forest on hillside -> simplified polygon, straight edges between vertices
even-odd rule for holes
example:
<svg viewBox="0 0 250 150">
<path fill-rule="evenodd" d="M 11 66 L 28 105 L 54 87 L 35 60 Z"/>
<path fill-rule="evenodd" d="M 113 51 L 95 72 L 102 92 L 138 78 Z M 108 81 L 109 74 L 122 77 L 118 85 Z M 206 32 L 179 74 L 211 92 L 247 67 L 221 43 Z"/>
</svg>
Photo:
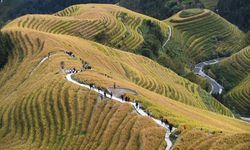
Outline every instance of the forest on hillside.
<svg viewBox="0 0 250 150">
<path fill-rule="evenodd" d="M 218 3 L 218 10 L 219 14 L 231 22 L 231 23 L 235 24 L 241 29 L 245 31 L 249 31 L 250 29 L 250 1 L 248 0 L 220 0 Z"/>
</svg>

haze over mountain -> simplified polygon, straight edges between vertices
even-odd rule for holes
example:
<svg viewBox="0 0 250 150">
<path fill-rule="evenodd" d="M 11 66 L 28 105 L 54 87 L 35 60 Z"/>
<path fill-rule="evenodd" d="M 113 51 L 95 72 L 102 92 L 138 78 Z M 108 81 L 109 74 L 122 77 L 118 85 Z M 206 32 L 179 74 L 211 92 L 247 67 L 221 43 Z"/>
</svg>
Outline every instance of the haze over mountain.
<svg viewBox="0 0 250 150">
<path fill-rule="evenodd" d="M 120 1 L 119 5 L 105 4 L 85 4 L 73 5 L 52 14 L 28 14 L 17 18 L 5 24 L 0 33 L 0 149 L 100 149 L 129 149 L 133 150 L 140 149 L 144 150 L 165 149 L 248 149 L 250 145 L 250 123 L 243 120 L 248 120 L 250 116 L 249 77 L 250 72 L 249 40 L 247 34 L 215 12 L 217 1 L 210 3 L 206 0 L 196 1 Z M 48 13 L 75 3 L 81 3 L 81 1 L 45 1 L 39 6 L 36 1 L 29 6 L 36 5 L 32 11 L 39 13 Z M 169 9 L 161 21 L 155 8 L 151 8 L 152 5 L 164 6 Z M 205 7 L 210 9 L 197 8 L 181 10 L 190 7 Z M 16 3 L 15 8 L 22 6 L 26 3 Z M 9 6 L 14 6 L 13 1 L 8 1 Z M 43 9 L 49 3 L 52 8 Z M 206 67 L 199 68 L 200 61 Z M 215 89 L 220 83 L 223 89 Z M 209 94 L 216 90 L 218 94 L 214 95 Z M 120 6 L 135 7 L 128 9 Z M 159 12 L 166 10 L 159 7 Z M 2 17 L 10 17 L 4 13 Z M 109 3 L 114 1 L 99 1 Z M 53 9 L 52 4 L 57 4 Z M 19 11 L 26 14 L 26 11 Z M 198 74 L 196 70 L 198 65 Z"/>
</svg>

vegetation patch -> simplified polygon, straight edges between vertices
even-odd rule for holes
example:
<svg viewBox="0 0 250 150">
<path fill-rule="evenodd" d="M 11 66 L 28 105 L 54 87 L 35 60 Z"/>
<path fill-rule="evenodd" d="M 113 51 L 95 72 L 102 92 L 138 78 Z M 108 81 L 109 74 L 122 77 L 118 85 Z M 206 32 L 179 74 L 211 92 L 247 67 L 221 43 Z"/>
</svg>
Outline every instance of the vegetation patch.
<svg viewBox="0 0 250 150">
<path fill-rule="evenodd" d="M 149 20 L 144 20 L 142 24 L 139 28 L 139 29 L 142 33 L 143 39 L 144 37 L 144 41 L 143 43 L 140 47 L 138 51 L 138 53 L 149 58 L 154 59 L 159 57 L 159 52 L 161 49 L 162 44 L 163 46 L 164 39 L 166 39 L 166 36 L 164 35 L 163 34 L 160 27 L 156 22 Z"/>
<path fill-rule="evenodd" d="M 202 9 L 186 9 L 188 10 L 184 10 L 180 12 L 179 16 L 183 18 L 191 17 L 202 13 L 205 11 Z"/>
<path fill-rule="evenodd" d="M 0 71 L 2 67 L 7 63 L 8 59 L 8 57 L 11 53 L 13 46 L 13 45 L 9 36 L 8 35 L 1 32 L 0 33 Z"/>
</svg>

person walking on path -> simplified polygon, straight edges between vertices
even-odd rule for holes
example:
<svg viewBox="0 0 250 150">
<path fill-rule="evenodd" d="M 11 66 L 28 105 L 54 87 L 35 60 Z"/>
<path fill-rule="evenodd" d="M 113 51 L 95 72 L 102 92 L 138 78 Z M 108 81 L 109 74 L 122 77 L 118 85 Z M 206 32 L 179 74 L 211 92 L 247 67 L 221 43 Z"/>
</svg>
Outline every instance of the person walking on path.
<svg viewBox="0 0 250 150">
<path fill-rule="evenodd" d="M 166 125 L 169 124 L 168 120 L 166 119 L 164 119 L 164 121 Z"/>
<path fill-rule="evenodd" d="M 135 99 L 135 104 L 137 109 L 138 107 L 139 106 L 137 101 Z"/>
<path fill-rule="evenodd" d="M 169 128 L 170 132 L 172 132 L 173 126 L 172 124 L 169 124 Z"/>
<path fill-rule="evenodd" d="M 111 91 L 110 95 L 111 100 L 112 99 L 113 93 Z"/>
<path fill-rule="evenodd" d="M 164 120 L 162 116 L 160 118 L 162 124 L 164 124 Z"/>
<path fill-rule="evenodd" d="M 90 91 L 92 89 L 93 85 L 94 84 L 89 84 L 90 88 Z"/>
<path fill-rule="evenodd" d="M 101 100 L 103 100 L 104 99 L 102 93 L 100 96 Z"/>
<path fill-rule="evenodd" d="M 48 56 L 48 60 L 50 57 L 51 53 L 49 51 Z"/>
<path fill-rule="evenodd" d="M 106 91 L 104 91 L 104 98 L 108 97 L 106 95 Z"/>
</svg>

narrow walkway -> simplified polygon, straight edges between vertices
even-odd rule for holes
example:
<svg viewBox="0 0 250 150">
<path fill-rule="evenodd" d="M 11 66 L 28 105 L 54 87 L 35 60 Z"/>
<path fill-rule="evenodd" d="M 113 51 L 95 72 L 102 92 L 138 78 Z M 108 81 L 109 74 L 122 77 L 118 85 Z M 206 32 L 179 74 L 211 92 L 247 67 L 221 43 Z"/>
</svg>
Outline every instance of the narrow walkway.
<svg viewBox="0 0 250 150">
<path fill-rule="evenodd" d="M 169 32 L 168 38 L 164 44 L 163 44 L 162 48 L 165 48 L 166 45 L 170 40 L 172 36 L 172 31 L 173 33 L 172 28 L 171 26 L 168 26 Z"/>
<path fill-rule="evenodd" d="M 169 125 L 161 122 L 161 121 L 149 116 L 148 115 L 144 110 L 137 107 L 136 108 L 136 104 L 132 102 L 126 102 L 124 101 L 120 98 L 114 96 L 110 97 L 112 96 L 108 94 L 106 94 L 107 98 L 109 98 L 113 100 L 117 101 L 121 103 L 127 103 L 131 104 L 138 114 L 142 116 L 146 116 L 150 117 L 154 121 L 160 126 L 166 129 L 167 131 L 165 135 L 165 140 L 167 144 L 166 150 L 170 150 L 171 146 L 172 148 L 172 143 L 170 139 L 170 136 L 173 131 L 177 129 L 173 127 L 172 131 L 169 130 Z M 72 79 L 72 75 L 74 74 L 67 74 L 66 78 L 69 82 L 73 82 L 72 83 L 85 88 L 89 89 L 98 93 L 102 95 L 104 95 L 104 92 L 99 90 L 95 88 L 90 88 L 90 86 L 85 84 L 82 84 Z"/>
<path fill-rule="evenodd" d="M 130 102 L 126 102 L 124 101 L 120 98 L 119 97 L 118 99 L 119 93 L 115 93 L 118 94 L 118 95 L 113 94 L 115 95 L 111 97 L 111 95 L 107 94 L 106 93 L 107 98 L 109 98 L 113 100 L 117 101 L 121 103 L 127 103 L 131 104 L 137 113 L 142 116 L 147 116 L 149 117 L 160 126 L 166 129 L 165 140 L 167 144 L 167 146 L 165 150 L 170 150 L 172 146 L 173 145 L 171 139 L 170 141 L 170 137 L 171 133 L 175 131 L 177 129 L 174 127 L 172 127 L 172 131 L 170 131 L 169 126 L 169 124 L 163 123 L 162 124 L 161 120 L 156 119 L 148 115 L 144 110 L 139 108 L 140 107 L 136 107 L 136 103 Z M 70 82 L 77 85 L 82 87 L 85 88 L 89 89 L 98 93 L 102 95 L 104 95 L 104 91 L 99 90 L 95 88 L 90 88 L 90 86 L 86 84 L 82 84 L 72 79 L 72 77 L 73 73 L 71 73 L 66 75 L 66 79 Z M 32 72 L 34 71 L 40 66 L 47 60 L 52 56 L 52 54 L 49 58 L 48 56 L 42 59 L 38 65 Z M 137 92 L 133 90 L 129 89 L 120 88 L 120 92 L 130 92 L 136 94 L 137 94 Z M 53 56 L 56 55 L 55 53 Z M 112 90 L 112 88 L 109 89 Z"/>
<path fill-rule="evenodd" d="M 118 88 L 108 88 L 108 91 L 111 92 L 112 92 L 115 97 L 120 97 L 125 94 L 128 93 L 135 95 L 139 95 L 138 94 L 136 91 L 126 88 L 122 88 L 116 87 Z"/>
<path fill-rule="evenodd" d="M 196 65 L 193 71 L 195 74 L 200 76 L 208 80 L 210 84 L 212 89 L 211 90 L 210 94 L 220 94 L 218 95 L 222 94 L 224 87 L 221 85 L 216 81 L 212 78 L 206 74 L 205 74 L 203 69 L 204 69 L 205 66 L 216 64 L 220 62 L 223 58 L 220 58 L 211 60 L 203 62 L 202 62 Z"/>
<path fill-rule="evenodd" d="M 52 54 L 52 55 L 44 57 L 39 63 L 32 71 L 29 76 L 33 74 L 34 70 L 35 72 L 36 70 L 37 69 L 47 60 L 51 57 L 57 54 Z"/>
<path fill-rule="evenodd" d="M 250 123 L 250 118 L 244 117 L 240 117 L 241 119 L 245 121 Z"/>
</svg>

